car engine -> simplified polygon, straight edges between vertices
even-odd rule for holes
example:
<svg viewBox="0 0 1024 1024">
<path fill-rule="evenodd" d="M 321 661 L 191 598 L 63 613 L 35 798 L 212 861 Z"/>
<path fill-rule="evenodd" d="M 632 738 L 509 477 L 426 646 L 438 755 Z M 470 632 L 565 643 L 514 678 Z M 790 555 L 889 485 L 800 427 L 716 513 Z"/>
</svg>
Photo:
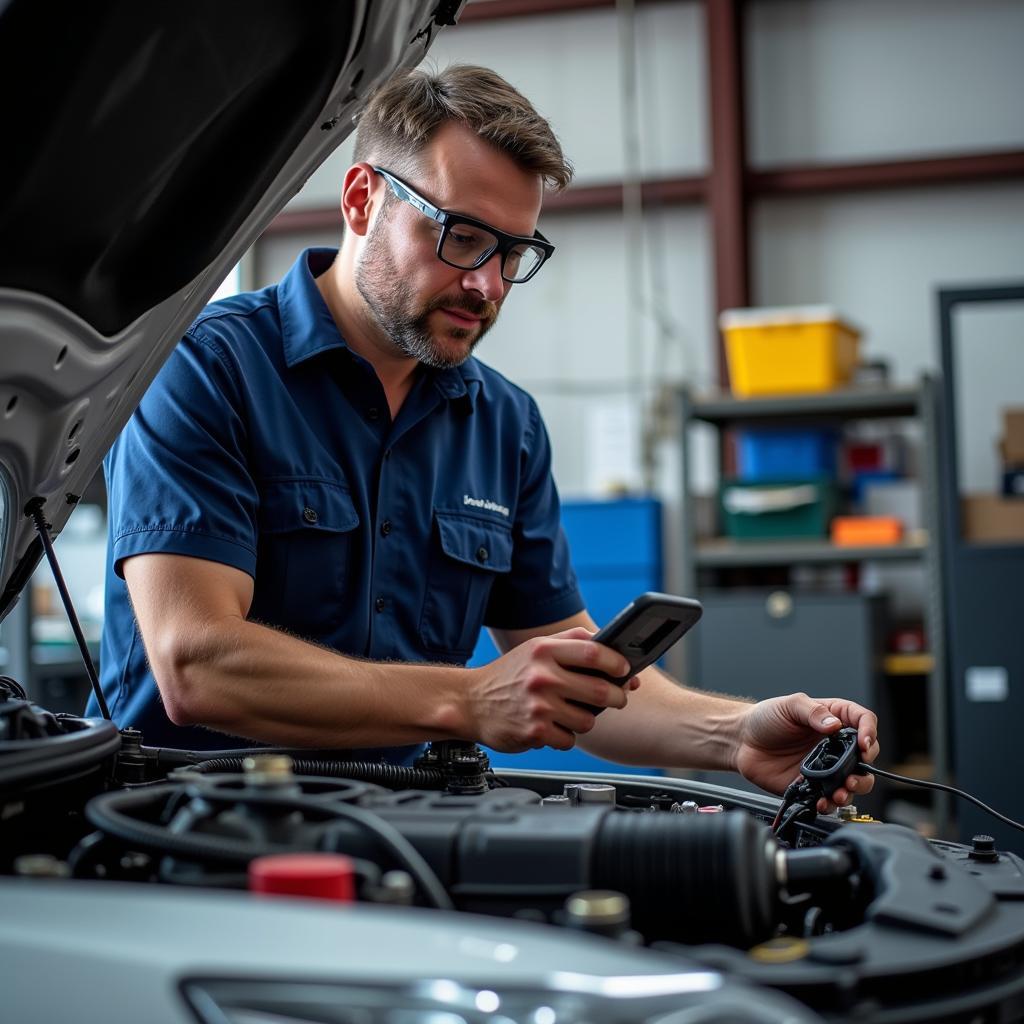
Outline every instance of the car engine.
<svg viewBox="0 0 1024 1024">
<path fill-rule="evenodd" d="M 864 818 L 816 815 L 773 830 L 779 800 L 683 779 L 491 769 L 481 749 L 457 741 L 432 743 L 413 768 L 345 760 L 344 751 L 266 750 L 197 752 L 147 747 L 141 734 L 103 721 L 53 714 L 32 703 L 16 680 L 0 679 L 0 875 L 11 935 L 26 923 L 12 920 L 12 896 L 36 884 L 56 908 L 82 893 L 94 894 L 100 919 L 117 893 L 165 890 L 205 896 L 238 891 L 232 906 L 265 892 L 324 893 L 295 882 L 294 867 L 307 879 L 341 867 L 334 897 L 361 912 L 403 913 L 417 924 L 471 914 L 496 919 L 490 927 L 522 928 L 612 953 L 620 965 L 647 956 L 662 975 L 721 977 L 761 995 L 733 1004 L 688 998 L 685 1021 L 799 1020 L 1000 1022 L 1024 1019 L 1024 861 L 979 836 L 972 846 L 924 839 L 909 829 Z M 285 999 L 280 978 L 273 999 L 251 1002 L 266 979 L 247 978 L 243 1002 L 231 1003 L 241 982 L 234 976 L 182 983 L 183 998 L 199 1021 L 434 1020 L 419 1003 L 416 1016 L 396 994 L 381 1017 L 350 994 L 346 1014 Z M 664 992 L 639 1015 L 579 1004 L 560 1019 L 668 1019 L 684 1005 L 682 993 Z M 496 1018 L 477 1001 L 472 1009 L 441 1021 Z M 557 1020 L 533 1008 L 529 1014 L 505 1012 L 505 1019 Z M 288 876 L 285 889 L 264 881 Z"/>
</svg>

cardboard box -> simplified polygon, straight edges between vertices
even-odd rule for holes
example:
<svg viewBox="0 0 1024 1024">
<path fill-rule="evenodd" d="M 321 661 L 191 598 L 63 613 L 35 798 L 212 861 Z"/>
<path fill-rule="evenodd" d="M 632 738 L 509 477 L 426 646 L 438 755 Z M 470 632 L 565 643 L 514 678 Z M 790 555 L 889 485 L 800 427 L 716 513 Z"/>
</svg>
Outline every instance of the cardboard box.
<svg viewBox="0 0 1024 1024">
<path fill-rule="evenodd" d="M 1007 498 L 989 494 L 964 496 L 961 504 L 964 539 L 971 542 L 994 543 L 1024 543 L 1024 501 L 1018 498 Z"/>
<path fill-rule="evenodd" d="M 1024 408 L 1008 408 L 1003 411 L 1003 434 L 1000 447 L 1004 463 L 1009 467 L 1024 466 Z"/>
</svg>

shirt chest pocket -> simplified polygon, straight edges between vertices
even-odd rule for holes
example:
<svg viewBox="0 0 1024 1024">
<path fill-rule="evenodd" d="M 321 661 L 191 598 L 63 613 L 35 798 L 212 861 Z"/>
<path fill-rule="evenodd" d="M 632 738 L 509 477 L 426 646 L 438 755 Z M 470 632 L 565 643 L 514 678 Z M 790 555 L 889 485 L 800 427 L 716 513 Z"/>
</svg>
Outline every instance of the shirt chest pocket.
<svg viewBox="0 0 1024 1024">
<path fill-rule="evenodd" d="M 292 630 L 302 636 L 317 638 L 337 625 L 349 579 L 359 518 L 348 489 L 340 484 L 317 479 L 292 479 L 265 483 L 260 490 L 258 552 L 252 617 Z"/>
<path fill-rule="evenodd" d="M 421 641 L 429 651 L 449 655 L 449 660 L 464 662 L 472 653 L 482 624 L 491 588 L 497 578 L 511 569 L 513 545 L 511 527 L 465 514 L 435 509 L 433 533 L 427 570 L 426 590 L 420 624 Z"/>
</svg>

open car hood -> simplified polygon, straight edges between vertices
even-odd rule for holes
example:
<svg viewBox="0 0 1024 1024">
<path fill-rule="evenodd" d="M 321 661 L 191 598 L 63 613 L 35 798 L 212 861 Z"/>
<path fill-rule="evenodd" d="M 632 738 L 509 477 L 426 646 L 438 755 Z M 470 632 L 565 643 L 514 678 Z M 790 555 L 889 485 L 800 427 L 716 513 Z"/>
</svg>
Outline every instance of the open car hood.
<svg viewBox="0 0 1024 1024">
<path fill-rule="evenodd" d="M 27 0 L 0 1 L 0 93 L 4 98 L 4 153 L 0 172 L 0 619 L 12 608 L 43 551 L 27 509 L 38 506 L 57 535 L 99 464 L 173 347 L 230 269 L 316 168 L 353 129 L 355 117 L 372 91 L 398 68 L 418 65 L 441 24 L 452 24 L 466 0 L 343 0 L 297 3 L 253 0 L 243 3 L 117 1 L 54 8 Z"/>
</svg>

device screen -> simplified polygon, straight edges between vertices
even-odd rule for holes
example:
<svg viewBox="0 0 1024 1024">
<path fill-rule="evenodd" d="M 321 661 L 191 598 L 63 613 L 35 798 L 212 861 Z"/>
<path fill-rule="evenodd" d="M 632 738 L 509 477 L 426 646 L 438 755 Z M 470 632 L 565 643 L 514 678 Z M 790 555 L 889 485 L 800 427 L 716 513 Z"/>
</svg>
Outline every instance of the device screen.
<svg viewBox="0 0 1024 1024">
<path fill-rule="evenodd" d="M 647 654 L 653 650 L 678 627 L 678 619 L 655 619 L 654 621 L 646 624 L 643 632 L 634 635 L 626 645 L 627 649 L 643 654 Z"/>
</svg>

